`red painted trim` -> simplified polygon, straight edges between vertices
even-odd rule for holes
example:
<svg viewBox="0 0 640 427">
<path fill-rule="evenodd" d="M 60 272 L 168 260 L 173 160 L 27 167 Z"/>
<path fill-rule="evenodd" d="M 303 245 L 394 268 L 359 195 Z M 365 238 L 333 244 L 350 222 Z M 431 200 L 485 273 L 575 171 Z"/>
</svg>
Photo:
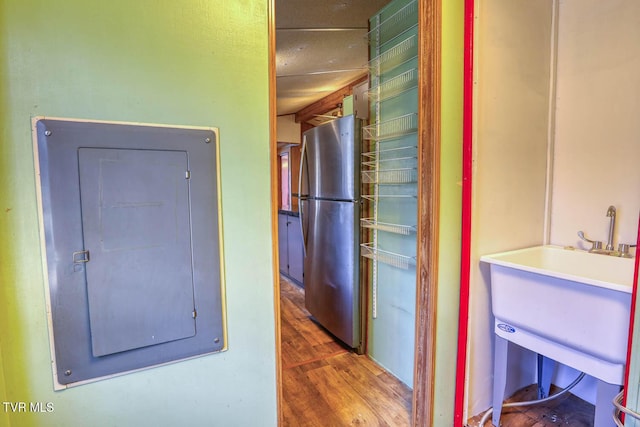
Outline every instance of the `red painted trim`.
<svg viewBox="0 0 640 427">
<path fill-rule="evenodd" d="M 474 16 L 474 0 L 465 0 L 464 45 L 464 89 L 463 112 L 463 135 L 462 148 L 463 152 L 462 191 L 461 254 L 460 287 L 460 299 L 456 380 L 456 387 L 454 413 L 454 427 L 462 427 L 467 421 L 463 419 L 464 411 L 466 368 L 470 285 L 471 229 L 472 175 L 472 160 L 473 78 L 473 38 Z"/>
<path fill-rule="evenodd" d="M 639 273 L 640 267 L 640 252 L 636 246 L 635 266 L 633 284 L 632 297 L 630 311 L 629 333 L 627 353 L 625 380 L 624 389 L 625 391 L 622 404 L 626 406 L 626 401 L 629 379 L 629 370 L 631 359 L 633 337 L 634 323 L 637 299 Z M 640 217 L 639 215 L 638 230 L 637 243 L 640 247 Z"/>
</svg>

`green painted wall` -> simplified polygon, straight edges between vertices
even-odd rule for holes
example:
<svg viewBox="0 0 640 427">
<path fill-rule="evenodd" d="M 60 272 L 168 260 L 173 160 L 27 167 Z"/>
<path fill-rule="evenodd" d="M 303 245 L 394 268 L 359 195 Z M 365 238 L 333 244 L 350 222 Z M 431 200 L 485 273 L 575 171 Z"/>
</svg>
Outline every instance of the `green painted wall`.
<svg viewBox="0 0 640 427">
<path fill-rule="evenodd" d="M 438 284 L 437 318 L 436 331 L 437 336 L 434 414 L 434 426 L 452 425 L 455 393 L 456 358 L 458 331 L 460 268 L 462 193 L 462 146 L 463 110 L 464 0 L 442 0 L 442 69 L 441 152 L 440 201 Z"/>
<path fill-rule="evenodd" d="M 0 369 L 0 402 L 6 402 L 7 400 L 6 395 L 6 391 L 4 378 L 4 374 L 2 369 Z M 9 422 L 8 414 L 4 409 L 4 403 L 0 409 L 0 426 L 7 426 Z M 0 346 L 0 368 L 3 366 L 2 361 L 2 352 Z"/>
<path fill-rule="evenodd" d="M 4 140 L 6 142 L 6 126 L 0 126 L 0 248 L 2 248 L 9 237 L 7 222 L 5 219 L 5 196 L 6 192 L 4 189 L 5 178 L 3 173 L 7 168 L 7 162 L 3 155 Z M 6 268 L 6 262 L 4 262 L 4 252 L 0 252 L 0 402 L 7 402 L 5 381 L 4 376 L 2 350 L 2 338 L 7 330 L 3 315 L 4 309 L 1 302 L 5 300 L 4 290 L 5 286 L 5 281 L 9 279 L 3 275 Z M 0 7 L 0 58 L 3 62 L 0 62 L 0 120 L 4 116 L 4 112 L 7 111 L 7 97 L 6 97 L 8 86 L 5 81 L 6 71 L 4 65 L 5 51 L 5 43 L 2 42 L 4 35 L 3 31 L 5 19 L 4 18 L 4 8 Z M 3 409 L 4 405 L 0 410 L 0 426 L 8 426 L 8 416 Z"/>
<path fill-rule="evenodd" d="M 0 367 L 0 399 L 15 402 L 53 402 L 53 413 L 5 413 L 0 406 L 0 424 L 15 426 L 172 426 L 176 425 L 259 426 L 276 425 L 275 340 L 274 331 L 270 202 L 269 152 L 267 0 L 154 0 L 112 0 L 103 2 L 80 0 L 0 0 L 0 205 Z M 30 121 L 34 115 L 219 127 L 221 140 L 222 185 L 229 351 L 89 384 L 59 392 L 53 392 L 37 210 Z"/>
</svg>

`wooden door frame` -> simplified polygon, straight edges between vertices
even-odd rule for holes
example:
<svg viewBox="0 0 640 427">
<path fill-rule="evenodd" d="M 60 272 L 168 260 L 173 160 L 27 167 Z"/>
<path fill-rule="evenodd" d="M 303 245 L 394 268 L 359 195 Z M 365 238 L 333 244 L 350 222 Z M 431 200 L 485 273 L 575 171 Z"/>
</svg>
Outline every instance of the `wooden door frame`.
<svg viewBox="0 0 640 427">
<path fill-rule="evenodd" d="M 441 85 L 441 25 L 442 19 L 441 0 L 421 0 L 418 6 L 418 65 L 418 204 L 416 278 L 417 282 L 414 363 L 413 402 L 412 426 L 432 426 L 434 418 L 434 390 L 436 366 L 436 333 L 438 262 L 440 194 Z"/>
<path fill-rule="evenodd" d="M 418 64 L 418 175 L 418 215 L 416 277 L 416 329 L 415 333 L 412 426 L 433 426 L 436 340 L 435 333 L 437 307 L 438 247 L 440 193 L 439 188 L 440 164 L 441 102 L 441 23 L 442 19 L 441 0 L 418 0 L 418 41 L 419 45 Z M 269 133 L 271 172 L 271 192 L 272 240 L 277 243 L 278 230 L 277 167 L 275 37 L 275 0 L 268 0 L 267 9 L 268 25 L 269 77 Z M 279 296 L 280 290 L 277 244 L 272 244 L 273 266 L 275 336 L 276 340 L 276 373 L 278 424 L 283 425 L 280 308 Z"/>
<path fill-rule="evenodd" d="M 278 239 L 278 207 L 279 203 L 278 196 L 279 192 L 278 185 L 278 154 L 276 125 L 277 121 L 276 98 L 276 72 L 275 61 L 276 53 L 275 0 L 268 0 L 267 4 L 268 46 L 268 66 L 269 126 L 269 144 L 271 191 L 271 221 L 273 272 L 274 294 L 275 345 L 276 367 L 276 400 L 278 425 L 283 425 L 283 407 L 281 350 L 280 287 Z"/>
</svg>

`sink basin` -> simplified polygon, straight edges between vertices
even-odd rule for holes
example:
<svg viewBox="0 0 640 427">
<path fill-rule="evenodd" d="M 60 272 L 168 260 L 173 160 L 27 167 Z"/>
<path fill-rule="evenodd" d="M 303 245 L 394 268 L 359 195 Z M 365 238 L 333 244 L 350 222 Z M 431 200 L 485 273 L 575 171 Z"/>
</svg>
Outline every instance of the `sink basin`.
<svg viewBox="0 0 640 427">
<path fill-rule="evenodd" d="M 483 256 L 480 261 L 490 264 L 492 310 L 495 317 L 495 331 L 496 335 L 611 384 L 622 384 L 626 359 L 634 262 L 632 259 L 593 254 L 584 251 L 554 246 L 540 246 Z"/>
</svg>

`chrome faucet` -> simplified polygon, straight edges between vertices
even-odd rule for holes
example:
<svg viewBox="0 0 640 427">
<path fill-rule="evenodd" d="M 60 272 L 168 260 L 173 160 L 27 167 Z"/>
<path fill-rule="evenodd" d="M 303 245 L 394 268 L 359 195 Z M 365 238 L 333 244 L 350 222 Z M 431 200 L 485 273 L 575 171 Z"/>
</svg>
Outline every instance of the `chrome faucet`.
<svg viewBox="0 0 640 427">
<path fill-rule="evenodd" d="M 589 252 L 595 253 L 599 253 L 603 254 L 607 252 L 606 251 L 602 249 L 602 242 L 600 241 L 596 241 L 589 239 L 585 236 L 583 231 L 578 231 L 578 236 L 583 240 L 587 242 L 592 244 L 592 246 L 589 250 Z"/>
<path fill-rule="evenodd" d="M 614 249 L 613 238 L 616 219 L 616 208 L 610 205 L 607 211 L 606 216 L 610 218 L 610 224 L 609 228 L 608 241 L 605 249 L 609 251 L 613 251 Z"/>
<path fill-rule="evenodd" d="M 616 208 L 613 206 L 609 206 L 606 216 L 610 218 L 610 224 L 609 228 L 608 241 L 605 249 L 602 249 L 602 242 L 588 239 L 585 235 L 583 231 L 578 231 L 578 236 L 585 241 L 592 244 L 592 246 L 589 250 L 589 252 L 593 253 L 609 255 L 627 258 L 632 258 L 633 256 L 630 252 L 630 248 L 635 248 L 635 245 L 619 243 L 617 250 L 614 250 L 614 244 L 613 240 L 616 218 Z"/>
</svg>

